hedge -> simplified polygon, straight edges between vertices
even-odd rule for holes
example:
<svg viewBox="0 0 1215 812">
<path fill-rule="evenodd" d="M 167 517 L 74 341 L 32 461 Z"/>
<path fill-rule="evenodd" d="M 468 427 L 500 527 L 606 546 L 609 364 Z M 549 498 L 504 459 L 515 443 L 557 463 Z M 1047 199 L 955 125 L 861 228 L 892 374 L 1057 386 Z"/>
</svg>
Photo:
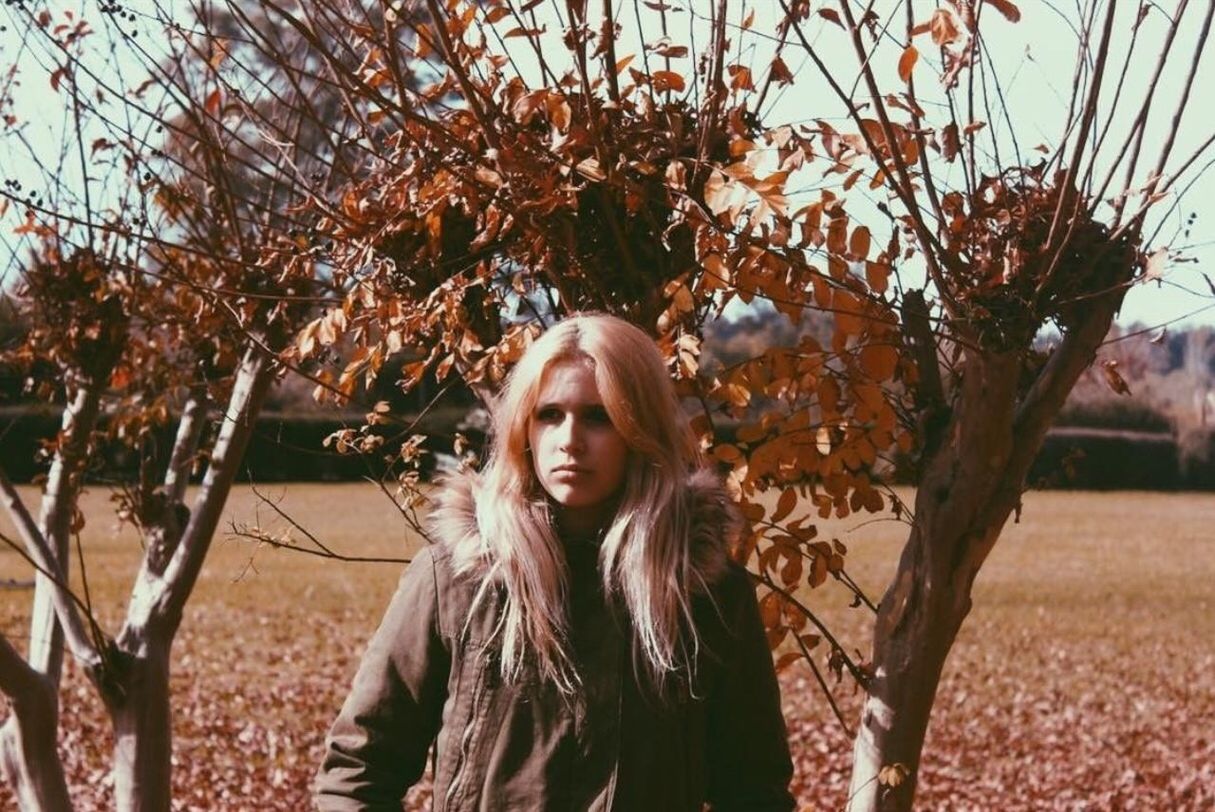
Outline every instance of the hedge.
<svg viewBox="0 0 1215 812">
<path fill-rule="evenodd" d="M 1063 427 L 1050 430 L 1031 470 L 1027 483 L 1032 487 L 1101 490 L 1177 490 L 1185 486 L 1179 464 L 1179 449 L 1175 438 L 1170 434 L 1120 430 Z"/>
<path fill-rule="evenodd" d="M 1088 489 L 1215 490 L 1215 429 L 1192 431 L 1179 439 L 1167 433 L 1064 427 L 1051 430 L 1029 476 L 1029 487 Z M 385 456 L 397 453 L 404 438 L 401 426 L 376 426 L 375 431 L 386 438 L 383 446 L 373 455 L 341 454 L 323 446 L 324 438 L 344 428 L 359 428 L 363 415 L 286 414 L 268 413 L 260 417 L 239 475 L 241 481 L 273 482 L 294 481 L 348 481 L 380 476 L 385 470 Z M 38 450 L 59 429 L 60 413 L 49 408 L 0 409 L 0 458 L 9 477 L 16 482 L 28 482 L 48 469 L 50 461 L 36 459 Z M 425 458 L 424 475 L 434 470 L 435 454 L 449 454 L 461 409 L 428 415 L 418 429 L 429 437 L 423 447 L 431 453 Z M 103 449 L 103 464 L 89 475 L 94 482 L 132 481 L 137 473 L 137 456 L 128 448 L 113 443 Z M 152 440 L 167 454 L 175 427 L 166 425 Z M 474 443 L 483 439 L 475 432 L 464 431 Z"/>
<path fill-rule="evenodd" d="M 381 476 L 387 467 L 386 458 L 397 454 L 407 435 L 402 425 L 375 426 L 372 431 L 385 439 L 383 445 L 372 454 L 340 453 L 324 444 L 325 438 L 343 429 L 358 429 L 363 421 L 363 415 L 267 414 L 260 416 L 238 475 L 238 481 L 272 482 L 295 481 L 350 481 Z M 49 459 L 41 458 L 39 452 L 59 429 L 61 414 L 48 408 L 0 409 L 0 460 L 12 482 L 29 482 L 49 469 Z M 106 442 L 101 449 L 101 463 L 88 472 L 90 482 L 129 482 L 137 479 L 139 459 L 136 450 L 117 442 Z M 435 467 L 435 453 L 450 453 L 457 418 L 439 413 L 422 422 L 417 429 L 428 436 L 423 446 L 429 453 L 423 457 L 423 474 L 429 474 Z M 167 458 L 176 427 L 170 424 L 153 433 L 147 442 L 162 451 L 161 458 Z M 198 481 L 206 465 L 199 465 L 193 476 Z M 208 430 L 215 431 L 218 425 L 214 420 Z"/>
</svg>

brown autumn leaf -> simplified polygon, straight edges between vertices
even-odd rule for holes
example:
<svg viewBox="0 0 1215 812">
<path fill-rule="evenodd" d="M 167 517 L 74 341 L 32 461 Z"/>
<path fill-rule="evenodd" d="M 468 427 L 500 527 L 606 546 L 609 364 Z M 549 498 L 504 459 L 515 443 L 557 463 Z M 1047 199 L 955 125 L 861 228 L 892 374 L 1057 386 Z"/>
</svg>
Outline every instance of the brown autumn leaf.
<svg viewBox="0 0 1215 812">
<path fill-rule="evenodd" d="M 878 780 L 880 784 L 894 788 L 902 784 L 910 774 L 910 770 L 904 763 L 895 763 L 895 764 L 883 766 L 879 771 Z"/>
<path fill-rule="evenodd" d="M 845 216 L 837 216 L 830 219 L 828 227 L 827 244 L 827 250 L 833 254 L 844 254 L 847 249 L 847 233 L 848 218 Z"/>
<path fill-rule="evenodd" d="M 1102 370 L 1105 381 L 1112 391 L 1120 395 L 1131 395 L 1132 393 L 1128 384 L 1118 371 L 1118 361 L 1112 359 L 1102 362 Z"/>
<path fill-rule="evenodd" d="M 523 37 L 534 39 L 545 32 L 543 28 L 528 28 L 524 26 L 516 26 L 503 35 L 504 39 Z"/>
<path fill-rule="evenodd" d="M 829 21 L 832 22 L 841 28 L 845 28 L 845 27 L 838 13 L 834 9 L 826 8 L 819 8 L 818 14 Z"/>
<path fill-rule="evenodd" d="M 781 610 L 781 598 L 776 592 L 770 592 L 760 600 L 760 613 L 765 627 L 770 629 L 776 626 L 780 623 Z"/>
<path fill-rule="evenodd" d="M 862 260 L 868 256 L 871 246 L 871 237 L 870 230 L 865 225 L 860 225 L 855 228 L 852 233 L 849 242 L 849 251 L 853 259 Z"/>
<path fill-rule="evenodd" d="M 904 92 L 899 94 L 886 94 L 885 101 L 892 106 L 907 111 L 912 115 L 919 118 L 923 118 L 927 115 L 921 106 L 908 94 Z"/>
<path fill-rule="evenodd" d="M 731 90 L 750 90 L 754 89 L 751 72 L 748 67 L 739 64 L 727 65 L 727 70 L 731 77 L 730 86 Z"/>
<path fill-rule="evenodd" d="M 658 55 L 667 58 L 679 58 L 686 57 L 689 51 L 688 46 L 665 44 L 654 48 L 653 52 Z"/>
<path fill-rule="evenodd" d="M 933 42 L 938 46 L 944 46 L 950 44 L 958 39 L 961 33 L 952 13 L 947 8 L 938 8 L 933 14 L 929 24 Z"/>
<path fill-rule="evenodd" d="M 781 569 L 780 574 L 781 581 L 787 588 L 792 589 L 797 587 L 803 573 L 803 561 L 800 555 L 789 555 Z M 796 609 L 786 604 L 785 621 L 796 628 L 800 628 L 804 623 L 804 616 L 798 613 Z"/>
<path fill-rule="evenodd" d="M 872 291 L 880 295 L 885 293 L 888 288 L 888 281 L 892 270 L 890 264 L 883 262 L 871 262 L 867 261 L 865 265 L 866 281 Z"/>
<path fill-rule="evenodd" d="M 594 157 L 588 157 L 579 162 L 576 167 L 577 171 L 582 175 L 587 178 L 594 181 L 604 181 L 607 176 L 602 167 L 598 159 Z"/>
<path fill-rule="evenodd" d="M 686 84 L 684 77 L 679 72 L 664 70 L 653 71 L 651 78 L 652 86 L 656 92 L 671 90 L 678 93 L 684 91 Z"/>
<path fill-rule="evenodd" d="M 803 656 L 800 651 L 788 651 L 777 658 L 775 665 L 775 670 L 779 674 Z"/>
<path fill-rule="evenodd" d="M 856 295 L 850 291 L 841 288 L 836 290 L 833 295 L 833 303 L 836 328 L 838 332 L 844 335 L 859 335 L 865 328 L 867 321 L 863 315 L 863 305 Z"/>
<path fill-rule="evenodd" d="M 1011 22 L 1018 22 L 1021 18 L 1021 13 L 1017 5 L 1009 0 L 987 0 L 988 3 L 993 6 L 1007 19 Z"/>
<path fill-rule="evenodd" d="M 951 162 L 956 158 L 960 145 L 957 123 L 950 122 L 941 132 L 941 140 L 940 145 L 942 156 L 946 162 Z"/>
<path fill-rule="evenodd" d="M 897 350 L 889 344 L 869 344 L 861 349 L 859 356 L 860 364 L 863 371 L 874 381 L 885 381 L 892 377 L 897 368 L 899 356 Z"/>
<path fill-rule="evenodd" d="M 828 556 L 820 555 L 815 555 L 811 567 L 811 571 L 808 582 L 812 588 L 816 588 L 825 583 L 829 574 L 828 563 Z"/>
<path fill-rule="evenodd" d="M 781 57 L 777 56 L 773 60 L 770 67 L 771 74 L 774 80 L 783 85 L 787 85 L 793 83 L 794 77 L 787 65 Z"/>
<path fill-rule="evenodd" d="M 775 510 L 770 518 L 771 521 L 775 523 L 781 521 L 789 515 L 796 506 L 797 502 L 797 491 L 791 487 L 787 487 L 782 492 L 777 502 Z"/>
<path fill-rule="evenodd" d="M 901 80 L 905 83 L 910 81 L 914 67 L 919 57 L 919 52 L 914 46 L 910 45 L 904 49 L 898 63 L 898 73 Z"/>
<path fill-rule="evenodd" d="M 744 502 L 738 506 L 745 519 L 752 522 L 756 522 L 760 521 L 764 518 L 766 511 L 765 507 L 761 504 L 754 502 Z"/>
</svg>

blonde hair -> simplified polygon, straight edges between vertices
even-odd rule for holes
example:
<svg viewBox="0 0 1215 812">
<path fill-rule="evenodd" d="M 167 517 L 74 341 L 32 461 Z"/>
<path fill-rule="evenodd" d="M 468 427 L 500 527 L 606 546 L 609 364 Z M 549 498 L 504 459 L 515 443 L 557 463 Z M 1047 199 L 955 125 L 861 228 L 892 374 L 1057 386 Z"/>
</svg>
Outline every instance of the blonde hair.
<svg viewBox="0 0 1215 812">
<path fill-rule="evenodd" d="M 599 561 L 605 595 L 623 605 L 632 627 L 635 667 L 649 675 L 651 685 L 661 690 L 671 676 L 692 670 L 699 641 L 691 611 L 691 593 L 708 589 L 699 580 L 689 541 L 691 513 L 687 491 L 689 474 L 703 459 L 656 345 L 642 330 L 618 318 L 601 314 L 575 315 L 553 326 L 533 343 L 508 377 L 494 408 L 492 445 L 476 494 L 475 517 L 486 575 L 474 601 L 483 601 L 491 588 L 498 588 L 503 600 L 497 627 L 503 677 L 518 678 L 527 652 L 533 653 L 540 676 L 570 694 L 580 681 L 571 661 L 566 610 L 570 584 L 563 547 L 554 530 L 547 498 L 536 478 L 528 449 L 528 430 L 545 372 L 558 363 L 581 359 L 589 363 L 609 418 L 630 449 L 619 507 L 600 544 Z"/>
</svg>

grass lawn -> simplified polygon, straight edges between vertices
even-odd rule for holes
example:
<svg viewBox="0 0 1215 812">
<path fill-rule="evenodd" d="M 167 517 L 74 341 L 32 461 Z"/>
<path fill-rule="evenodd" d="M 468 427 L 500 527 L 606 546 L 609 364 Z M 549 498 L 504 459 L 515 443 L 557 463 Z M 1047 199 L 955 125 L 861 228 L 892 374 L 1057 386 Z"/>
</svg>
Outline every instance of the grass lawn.
<svg viewBox="0 0 1215 812">
<path fill-rule="evenodd" d="M 919 807 L 927 809 L 1211 809 L 1215 804 L 1215 496 L 1205 494 L 1033 492 L 1026 495 L 1021 523 L 1009 525 L 976 584 L 974 606 L 945 671 L 922 768 Z M 187 612 L 175 649 L 175 809 L 307 809 L 307 784 L 319 756 L 321 736 L 341 701 L 360 654 L 399 575 L 400 565 L 338 563 L 290 551 L 259 548 L 226 535 L 232 523 L 282 527 L 248 489 L 236 490 Z M 406 558 L 416 546 L 392 505 L 369 485 L 275 485 L 265 493 L 335 550 L 351 555 Z M 799 796 L 807 809 L 839 809 L 845 804 L 850 745 L 803 663 L 781 675 Z M 92 489 L 82 502 L 89 520 L 83 535 L 91 600 L 99 617 L 114 633 L 140 553 L 138 534 L 116 525 L 105 489 Z M 87 682 L 72 668 L 65 683 L 63 745 L 80 810 L 108 809 L 108 726 Z M 849 546 L 848 570 L 876 602 L 893 568 L 906 527 L 882 517 L 859 516 L 820 524 L 820 538 L 838 537 Z M 832 581 L 806 598 L 846 643 L 867 658 L 869 618 Z M 0 589 L 0 628 L 17 645 L 24 647 L 31 590 Z M 0 581 L 29 579 L 30 570 L 16 554 L 0 546 Z M 861 700 L 845 684 L 839 692 L 846 719 L 852 724 Z M 6 517 L 0 517 L 0 532 L 13 536 Z M 12 803 L 0 786 L 0 809 Z"/>
</svg>

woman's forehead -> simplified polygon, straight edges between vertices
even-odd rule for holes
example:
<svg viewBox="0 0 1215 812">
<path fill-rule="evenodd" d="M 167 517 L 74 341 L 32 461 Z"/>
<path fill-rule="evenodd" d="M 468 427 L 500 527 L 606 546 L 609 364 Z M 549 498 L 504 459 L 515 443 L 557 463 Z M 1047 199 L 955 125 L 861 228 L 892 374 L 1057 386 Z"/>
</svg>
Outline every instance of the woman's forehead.
<svg viewBox="0 0 1215 812">
<path fill-rule="evenodd" d="M 537 402 L 602 402 L 602 397 L 598 389 L 593 362 L 588 358 L 570 358 L 555 362 L 546 369 L 541 377 L 537 398 Z"/>
</svg>

